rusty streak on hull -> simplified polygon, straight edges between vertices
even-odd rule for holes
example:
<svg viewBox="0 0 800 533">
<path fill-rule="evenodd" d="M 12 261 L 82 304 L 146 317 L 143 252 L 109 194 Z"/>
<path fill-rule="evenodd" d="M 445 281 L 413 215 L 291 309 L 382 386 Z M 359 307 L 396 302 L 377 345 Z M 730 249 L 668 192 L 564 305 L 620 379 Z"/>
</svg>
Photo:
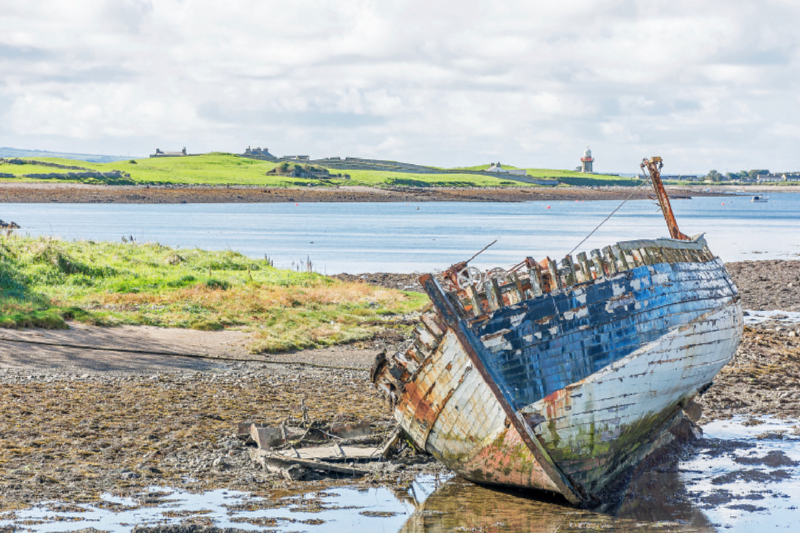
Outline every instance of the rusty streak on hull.
<svg viewBox="0 0 800 533">
<path fill-rule="evenodd" d="M 707 386 L 719 370 L 731 359 L 742 333 L 742 317 L 738 293 L 723 264 L 710 253 L 702 236 L 691 240 L 658 239 L 623 242 L 604 249 L 558 261 L 524 261 L 528 271 L 493 278 L 462 289 L 445 290 L 430 274 L 420 279 L 434 306 L 422 317 L 414 344 L 406 352 L 379 359 L 373 369 L 372 381 L 395 406 L 395 418 L 417 444 L 465 478 L 478 482 L 558 492 L 575 505 L 596 504 L 600 495 L 620 474 L 672 439 L 669 429 L 683 417 L 682 407 Z"/>
<path fill-rule="evenodd" d="M 458 339 L 460 347 L 464 350 L 499 403 L 511 425 L 536 459 L 539 466 L 556 486 L 559 492 L 567 498 L 571 503 L 578 504 L 582 502 L 584 498 L 579 494 L 553 461 L 533 434 L 530 428 L 521 415 L 507 401 L 506 397 L 498 388 L 494 377 L 484 363 L 484 358 L 480 356 L 484 348 L 471 331 L 459 318 L 455 310 L 442 289 L 432 276 L 424 275 L 420 279 L 434 306 L 445 322 Z"/>
</svg>

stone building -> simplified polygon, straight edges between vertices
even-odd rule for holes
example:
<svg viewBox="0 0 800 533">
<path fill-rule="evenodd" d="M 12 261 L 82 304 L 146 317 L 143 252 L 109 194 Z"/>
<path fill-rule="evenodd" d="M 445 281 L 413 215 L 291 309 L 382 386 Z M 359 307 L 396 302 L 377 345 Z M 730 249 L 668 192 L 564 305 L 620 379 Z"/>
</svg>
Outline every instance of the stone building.
<svg viewBox="0 0 800 533">
<path fill-rule="evenodd" d="M 523 169 L 507 169 L 502 167 L 500 162 L 495 163 L 491 163 L 490 167 L 484 171 L 489 172 L 506 174 L 519 175 L 523 176 L 527 175 L 527 171 Z"/>
<path fill-rule="evenodd" d="M 276 157 L 272 155 L 266 147 L 264 148 L 257 147 L 253 149 L 249 146 L 248 146 L 243 155 L 247 157 L 272 160 L 277 159 Z"/>
<path fill-rule="evenodd" d="M 157 148 L 156 149 L 154 154 L 150 155 L 151 158 L 160 157 L 182 157 L 188 155 L 185 147 L 179 152 L 164 152 Z"/>
</svg>

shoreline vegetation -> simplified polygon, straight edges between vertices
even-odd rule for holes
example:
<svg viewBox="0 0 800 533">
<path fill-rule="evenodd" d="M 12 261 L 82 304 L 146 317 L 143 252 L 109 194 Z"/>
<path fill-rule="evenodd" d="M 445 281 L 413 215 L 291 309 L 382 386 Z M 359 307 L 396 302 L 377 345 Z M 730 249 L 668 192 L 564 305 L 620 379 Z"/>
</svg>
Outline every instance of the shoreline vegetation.
<svg viewBox="0 0 800 533">
<path fill-rule="evenodd" d="M 611 186 L 605 187 L 548 187 L 542 186 L 510 187 L 401 187 L 385 188 L 347 185 L 343 186 L 286 187 L 175 185 L 147 186 L 96 185 L 72 183 L 0 183 L 0 192 L 5 203 L 128 203 L 149 204 L 240 203 L 401 202 L 517 202 L 540 201 L 588 201 L 601 200 L 646 199 L 653 193 L 648 186 L 635 191 L 628 187 Z M 702 188 L 671 188 L 667 190 L 676 199 L 697 196 L 717 196 L 739 191 L 707 191 Z"/>
<path fill-rule="evenodd" d="M 304 273 L 273 268 L 268 259 L 252 259 L 232 251 L 213 252 L 196 249 L 173 249 L 156 243 L 72 241 L 41 237 L 24 237 L 11 234 L 0 238 L 0 327 L 65 329 L 69 320 L 100 326 L 143 325 L 211 331 L 235 328 L 250 332 L 249 350 L 253 353 L 269 353 L 350 343 L 372 338 L 389 330 L 402 331 L 410 327 L 405 317 L 420 310 L 427 303 L 424 295 L 360 283 L 340 281 L 314 273 Z"/>
</svg>

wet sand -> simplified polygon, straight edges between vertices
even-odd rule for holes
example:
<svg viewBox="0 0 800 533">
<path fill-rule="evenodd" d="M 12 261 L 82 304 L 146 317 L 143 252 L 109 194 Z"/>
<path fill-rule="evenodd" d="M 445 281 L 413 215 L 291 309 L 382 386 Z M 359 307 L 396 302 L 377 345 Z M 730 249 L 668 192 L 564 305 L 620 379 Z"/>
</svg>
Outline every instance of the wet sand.
<svg viewBox="0 0 800 533">
<path fill-rule="evenodd" d="M 113 186 L 70 184 L 0 183 L 0 193 L 6 203 L 136 203 L 159 204 L 194 203 L 269 203 L 350 202 L 507 202 L 578 200 L 621 200 L 626 198 L 635 190 L 631 187 L 538 187 L 468 188 L 377 188 L 361 186 L 277 188 L 246 186 L 219 186 L 213 187 L 191 186 Z M 669 187 L 670 194 L 676 197 L 701 196 L 715 196 L 719 194 Z M 633 195 L 632 199 L 644 199 L 653 193 L 646 185 Z"/>
<path fill-rule="evenodd" d="M 391 409 L 370 386 L 367 370 L 378 351 L 401 346 L 403 339 L 392 338 L 351 346 L 271 356 L 252 356 L 243 349 L 246 334 L 240 331 L 204 332 L 150 328 L 97 328 L 78 326 L 69 331 L 0 331 L 0 391 L 0 485 L 0 511 L 25 507 L 35 502 L 54 498 L 69 502 L 95 502 L 103 492 L 130 496 L 151 485 L 170 485 L 193 491 L 232 487 L 268 497 L 290 489 L 318 490 L 342 480 L 318 475 L 302 481 L 288 481 L 253 464 L 247 444 L 236 437 L 236 423 L 248 419 L 275 425 L 288 418 L 299 422 L 302 404 L 308 406 L 310 419 L 321 424 L 367 420 L 380 438 L 392 427 Z M 701 400 L 705 414 L 703 423 L 739 414 L 754 415 L 772 414 L 788 420 L 800 419 L 800 326 L 772 322 L 747 327 L 735 360 L 723 370 Z M 783 309 L 800 301 L 800 288 L 795 281 L 800 261 L 769 261 L 728 265 L 742 294 L 744 308 Z M 424 472 L 446 472 L 439 464 L 407 450 L 397 462 L 378 463 L 370 475 L 352 482 L 360 487 L 406 484 Z M 413 290 L 413 278 L 402 275 L 368 275 L 371 281 Z M 772 290 L 762 289 L 764 277 L 781 285 Z"/>
</svg>

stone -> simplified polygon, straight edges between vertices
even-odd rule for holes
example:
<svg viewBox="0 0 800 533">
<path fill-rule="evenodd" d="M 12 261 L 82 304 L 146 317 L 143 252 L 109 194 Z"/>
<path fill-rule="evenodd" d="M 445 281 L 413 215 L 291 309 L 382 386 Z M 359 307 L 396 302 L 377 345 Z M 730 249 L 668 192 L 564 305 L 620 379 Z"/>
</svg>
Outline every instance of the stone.
<svg viewBox="0 0 800 533">
<path fill-rule="evenodd" d="M 352 438 L 369 435 L 372 433 L 369 421 L 360 421 L 362 422 L 354 423 L 334 424 L 331 426 L 330 433 L 341 438 Z"/>
</svg>

